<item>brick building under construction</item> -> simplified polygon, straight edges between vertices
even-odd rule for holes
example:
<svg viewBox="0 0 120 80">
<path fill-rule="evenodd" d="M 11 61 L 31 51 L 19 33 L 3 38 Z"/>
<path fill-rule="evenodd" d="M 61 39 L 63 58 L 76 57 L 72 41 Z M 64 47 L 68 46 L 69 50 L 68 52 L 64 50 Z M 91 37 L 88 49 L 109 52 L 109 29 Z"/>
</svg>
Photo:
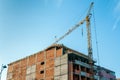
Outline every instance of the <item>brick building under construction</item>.
<svg viewBox="0 0 120 80">
<path fill-rule="evenodd" d="M 92 71 L 91 67 L 89 63 L 89 58 L 88 56 L 76 51 L 65 46 L 61 44 L 55 44 L 49 47 L 44 50 L 29 56 L 19 60 L 11 63 L 9 64 L 8 65 L 7 80 L 92 80 L 92 76 L 94 76 L 94 80 L 115 80 L 115 73 L 113 71 L 109 70 L 106 71 L 108 72 L 103 74 L 99 75 L 98 66 L 94 66 L 94 75 L 92 75 Z M 105 72 L 106 70 L 102 71 L 104 69 L 102 68 L 101 68 L 102 70 L 99 71 Z M 100 77 L 101 77 L 101 79 L 97 79 Z"/>
</svg>

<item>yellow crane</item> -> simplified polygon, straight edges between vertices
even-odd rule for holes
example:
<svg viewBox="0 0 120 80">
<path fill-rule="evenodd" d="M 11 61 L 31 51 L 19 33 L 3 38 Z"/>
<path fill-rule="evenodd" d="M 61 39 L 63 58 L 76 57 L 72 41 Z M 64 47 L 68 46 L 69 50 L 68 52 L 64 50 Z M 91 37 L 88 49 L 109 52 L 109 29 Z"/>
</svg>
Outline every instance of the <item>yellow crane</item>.
<svg viewBox="0 0 120 80">
<path fill-rule="evenodd" d="M 86 17 L 73 27 L 72 28 L 67 31 L 69 32 L 67 32 L 62 36 L 56 40 L 53 44 L 56 44 L 57 43 L 68 35 L 73 31 L 79 27 L 85 22 L 86 22 L 87 31 L 87 35 L 88 47 L 88 55 L 92 60 L 93 55 L 92 57 L 92 46 L 91 33 L 91 28 L 90 24 L 91 10 L 92 8 L 94 3 L 92 2 L 90 5 L 89 9 L 87 13 Z"/>
<path fill-rule="evenodd" d="M 72 28 L 67 31 L 69 32 L 67 32 L 62 36 L 56 40 L 53 44 L 55 44 L 64 38 L 68 35 L 73 31 L 79 27 L 85 22 L 86 22 L 87 34 L 88 50 L 89 62 L 89 63 L 91 66 L 91 70 L 92 76 L 91 74 L 91 79 L 94 80 L 94 74 L 93 69 L 94 71 L 93 67 L 94 63 L 93 60 L 92 49 L 92 45 L 91 32 L 90 20 L 92 13 L 91 15 L 91 10 L 93 6 L 94 3 L 92 2 L 90 5 L 90 6 L 87 13 L 86 17 L 73 27 Z"/>
</svg>

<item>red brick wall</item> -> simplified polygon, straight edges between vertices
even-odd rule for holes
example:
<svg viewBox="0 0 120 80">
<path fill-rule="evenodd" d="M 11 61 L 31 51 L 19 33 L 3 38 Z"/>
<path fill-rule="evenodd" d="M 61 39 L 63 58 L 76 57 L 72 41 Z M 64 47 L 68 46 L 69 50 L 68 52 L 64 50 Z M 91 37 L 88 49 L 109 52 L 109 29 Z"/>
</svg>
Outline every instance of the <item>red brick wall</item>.
<svg viewBox="0 0 120 80">
<path fill-rule="evenodd" d="M 44 51 L 37 53 L 37 62 L 40 62 L 44 61 Z"/>
<path fill-rule="evenodd" d="M 12 72 L 13 68 L 12 64 L 11 66 L 8 66 L 8 72 Z"/>
<path fill-rule="evenodd" d="M 46 68 L 54 67 L 54 59 L 48 59 L 50 60 L 46 60 Z"/>
<path fill-rule="evenodd" d="M 54 68 L 47 68 L 46 71 L 46 75 L 44 76 L 49 77 L 53 77 L 54 75 Z"/>
<path fill-rule="evenodd" d="M 29 56 L 28 59 L 28 66 L 31 66 L 35 64 L 36 55 L 31 55 L 33 56 Z"/>
<path fill-rule="evenodd" d="M 20 64 L 21 68 L 26 68 L 27 66 L 27 59 L 26 58 L 21 60 L 21 66 Z"/>
<path fill-rule="evenodd" d="M 36 66 L 36 79 L 38 80 L 43 78 L 47 80 L 54 80 L 54 58 L 62 55 L 62 48 L 60 48 L 56 50 L 56 48 L 51 48 L 51 49 L 44 51 L 42 51 L 36 54 L 30 56 L 26 58 L 22 59 L 19 61 L 13 63 L 8 66 L 8 73 L 12 72 L 10 73 L 14 74 L 12 75 L 12 79 L 17 80 L 26 80 L 26 70 L 28 66 L 31 66 L 35 64 Z M 44 71 L 44 73 L 42 74 L 40 74 L 40 71 Z M 43 62 L 45 63 L 41 65 L 41 62 Z"/>
<path fill-rule="evenodd" d="M 63 52 L 62 48 L 58 49 L 56 51 L 56 57 L 58 57 L 62 55 L 62 50 Z"/>
<path fill-rule="evenodd" d="M 53 48 L 54 49 L 47 50 L 46 53 L 46 59 L 54 59 L 54 57 L 55 49 Z"/>
</svg>

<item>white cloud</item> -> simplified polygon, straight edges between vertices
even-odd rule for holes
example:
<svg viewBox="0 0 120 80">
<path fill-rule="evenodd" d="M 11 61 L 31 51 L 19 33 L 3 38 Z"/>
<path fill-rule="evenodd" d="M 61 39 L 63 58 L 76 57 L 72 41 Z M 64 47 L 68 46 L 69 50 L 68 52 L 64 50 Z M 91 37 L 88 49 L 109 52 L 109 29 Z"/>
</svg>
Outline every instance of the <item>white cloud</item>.
<svg viewBox="0 0 120 80">
<path fill-rule="evenodd" d="M 118 0 L 116 3 L 116 5 L 114 9 L 115 14 L 116 13 L 120 13 L 120 0 Z"/>
<path fill-rule="evenodd" d="M 113 30 L 115 30 L 118 26 L 119 21 L 120 23 L 120 0 L 116 0 L 116 4 L 114 8 L 115 21 L 113 25 L 112 31 Z"/>
<path fill-rule="evenodd" d="M 119 21 L 120 23 L 120 17 L 118 17 L 115 22 L 113 26 L 112 30 L 115 30 L 118 26 Z"/>
</svg>

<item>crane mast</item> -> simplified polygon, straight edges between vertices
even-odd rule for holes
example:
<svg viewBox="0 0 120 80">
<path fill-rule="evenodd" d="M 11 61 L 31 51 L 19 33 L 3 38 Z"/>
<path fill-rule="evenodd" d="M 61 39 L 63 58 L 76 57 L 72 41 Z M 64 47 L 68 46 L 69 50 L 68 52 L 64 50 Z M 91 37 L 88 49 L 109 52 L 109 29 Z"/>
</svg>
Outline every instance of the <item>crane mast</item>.
<svg viewBox="0 0 120 80">
<path fill-rule="evenodd" d="M 87 33 L 88 46 L 88 56 L 92 59 L 93 59 L 92 52 L 92 45 L 91 32 L 91 28 L 90 23 L 91 13 L 90 13 L 94 3 L 92 2 L 89 9 L 86 17 L 86 21 Z"/>
<path fill-rule="evenodd" d="M 86 21 L 87 32 L 87 36 L 88 48 L 88 53 L 89 59 L 89 63 L 91 67 L 91 72 L 92 74 L 91 73 L 92 80 L 94 80 L 94 70 L 93 66 L 94 64 L 93 59 L 92 46 L 91 32 L 91 27 L 90 23 L 91 13 L 90 13 L 94 3 L 92 2 L 88 11 L 86 18 L 85 17 Z"/>
</svg>

